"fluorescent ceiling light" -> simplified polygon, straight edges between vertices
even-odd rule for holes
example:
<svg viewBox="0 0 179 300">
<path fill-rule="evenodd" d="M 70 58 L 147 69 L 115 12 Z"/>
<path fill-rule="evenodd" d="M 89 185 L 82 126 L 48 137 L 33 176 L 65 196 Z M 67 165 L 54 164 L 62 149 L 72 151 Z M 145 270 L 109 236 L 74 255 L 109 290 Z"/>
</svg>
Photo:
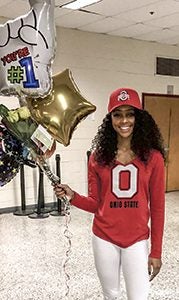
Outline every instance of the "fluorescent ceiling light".
<svg viewBox="0 0 179 300">
<path fill-rule="evenodd" d="M 68 4 L 61 5 L 61 7 L 66 8 L 72 9 L 76 10 L 86 6 L 88 6 L 101 1 L 103 0 L 75 0 L 73 1 L 66 3 Z"/>
</svg>

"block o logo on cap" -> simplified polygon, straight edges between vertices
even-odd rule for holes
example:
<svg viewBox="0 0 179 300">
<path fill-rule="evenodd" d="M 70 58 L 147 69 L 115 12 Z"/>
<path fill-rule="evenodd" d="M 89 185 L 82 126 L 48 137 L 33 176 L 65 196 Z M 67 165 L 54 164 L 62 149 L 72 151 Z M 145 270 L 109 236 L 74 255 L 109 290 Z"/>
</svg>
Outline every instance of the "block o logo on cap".
<svg viewBox="0 0 179 300">
<path fill-rule="evenodd" d="M 118 100 L 125 101 L 130 99 L 130 97 L 128 93 L 126 92 L 128 91 L 123 90 L 122 92 L 121 90 L 119 97 L 118 95 Z"/>
</svg>

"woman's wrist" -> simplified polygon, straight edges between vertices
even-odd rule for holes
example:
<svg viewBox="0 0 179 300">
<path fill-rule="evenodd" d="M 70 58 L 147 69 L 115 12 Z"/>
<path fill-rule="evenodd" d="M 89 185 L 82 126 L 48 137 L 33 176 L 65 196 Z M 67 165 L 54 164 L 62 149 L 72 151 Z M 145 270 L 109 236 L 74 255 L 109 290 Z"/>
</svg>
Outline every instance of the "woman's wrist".
<svg viewBox="0 0 179 300">
<path fill-rule="evenodd" d="M 75 195 L 75 193 L 76 192 L 72 191 L 71 195 L 66 195 L 67 198 L 70 203 L 73 199 Z"/>
</svg>

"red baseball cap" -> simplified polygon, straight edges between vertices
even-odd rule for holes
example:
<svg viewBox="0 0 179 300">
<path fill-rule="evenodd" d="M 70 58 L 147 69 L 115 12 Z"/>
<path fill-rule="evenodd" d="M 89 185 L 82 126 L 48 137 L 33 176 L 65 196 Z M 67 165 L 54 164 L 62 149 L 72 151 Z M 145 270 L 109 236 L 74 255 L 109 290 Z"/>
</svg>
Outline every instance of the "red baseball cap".
<svg viewBox="0 0 179 300">
<path fill-rule="evenodd" d="M 110 95 L 108 107 L 108 112 L 110 112 L 114 110 L 116 108 L 123 105 L 127 105 L 132 106 L 138 109 L 142 110 L 142 104 L 139 97 L 138 93 L 134 90 L 129 88 L 120 88 L 112 92 L 112 94 Z"/>
</svg>

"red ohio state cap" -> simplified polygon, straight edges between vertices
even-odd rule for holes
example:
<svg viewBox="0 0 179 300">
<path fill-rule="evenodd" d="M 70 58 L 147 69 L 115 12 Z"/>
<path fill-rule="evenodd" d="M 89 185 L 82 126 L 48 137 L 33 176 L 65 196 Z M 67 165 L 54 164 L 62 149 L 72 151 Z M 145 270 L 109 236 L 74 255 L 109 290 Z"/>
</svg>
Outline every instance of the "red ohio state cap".
<svg viewBox="0 0 179 300">
<path fill-rule="evenodd" d="M 111 112 L 116 108 L 123 105 L 127 105 L 132 106 L 138 109 L 142 110 L 142 104 L 139 97 L 138 93 L 134 90 L 129 88 L 120 88 L 112 92 L 112 94 L 110 95 L 108 107 L 108 112 Z"/>
</svg>

